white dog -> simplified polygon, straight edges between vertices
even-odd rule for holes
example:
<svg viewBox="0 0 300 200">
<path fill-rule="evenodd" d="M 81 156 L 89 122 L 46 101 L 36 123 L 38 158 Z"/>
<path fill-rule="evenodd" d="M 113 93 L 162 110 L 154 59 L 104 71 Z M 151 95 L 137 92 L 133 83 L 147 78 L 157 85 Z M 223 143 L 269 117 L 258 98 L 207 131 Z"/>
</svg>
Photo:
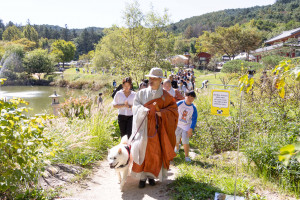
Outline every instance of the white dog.
<svg viewBox="0 0 300 200">
<path fill-rule="evenodd" d="M 116 173 L 118 174 L 120 186 L 120 188 L 123 192 L 123 187 L 126 181 L 132 161 L 130 154 L 130 149 L 128 145 L 127 144 L 128 140 L 127 136 L 123 136 L 120 144 L 108 150 L 108 158 L 107 158 L 109 162 L 110 168 L 115 169 Z"/>
</svg>

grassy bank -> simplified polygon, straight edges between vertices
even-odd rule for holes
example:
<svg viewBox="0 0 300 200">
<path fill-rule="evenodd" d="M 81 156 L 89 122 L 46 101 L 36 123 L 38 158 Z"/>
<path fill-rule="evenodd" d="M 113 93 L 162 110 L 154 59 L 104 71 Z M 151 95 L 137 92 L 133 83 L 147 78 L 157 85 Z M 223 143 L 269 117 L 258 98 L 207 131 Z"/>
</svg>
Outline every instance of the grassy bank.
<svg viewBox="0 0 300 200">
<path fill-rule="evenodd" d="M 67 87 L 75 89 L 90 89 L 90 90 L 106 92 L 108 90 L 112 90 L 112 84 L 113 80 L 116 80 L 117 84 L 121 83 L 123 77 L 119 75 L 113 75 L 110 73 L 104 73 L 106 74 L 98 73 L 93 73 L 95 74 L 87 73 L 83 73 L 82 68 L 80 72 L 76 72 L 76 68 L 69 68 L 64 71 L 63 76 L 59 75 L 55 76 L 54 81 L 52 84 L 58 86 L 63 87 Z"/>
<path fill-rule="evenodd" d="M 299 93 L 300 89 L 299 85 L 294 85 L 293 80 L 286 80 L 288 89 L 285 100 L 280 98 L 277 91 L 272 92 L 261 89 L 259 82 L 259 73 L 254 76 L 256 82 L 254 90 L 243 97 L 242 113 L 241 142 L 241 150 L 242 160 L 239 165 L 239 169 L 237 194 L 252 199 L 289 199 L 292 197 L 299 197 L 300 193 L 299 187 L 300 179 L 298 173 L 300 169 L 300 163 L 293 158 L 288 167 L 278 160 L 279 149 L 285 145 L 294 143 L 299 135 L 300 126 Z M 195 102 L 198 112 L 198 119 L 196 133 L 192 139 L 193 146 L 198 150 L 198 155 L 192 164 L 187 164 L 183 162 L 184 158 L 182 151 L 176 159 L 176 162 L 180 170 L 177 180 L 173 184 L 174 193 L 173 194 L 174 199 L 209 199 L 213 198 L 215 192 L 220 192 L 228 194 L 233 194 L 234 188 L 234 178 L 236 153 L 227 155 L 227 152 L 236 151 L 237 147 L 238 124 L 239 120 L 239 105 L 240 93 L 238 89 L 234 91 L 231 87 L 231 98 L 230 117 L 213 116 L 210 113 L 211 98 L 210 89 L 200 90 L 197 94 L 197 99 Z M 210 75 L 208 76 L 213 84 L 219 81 Z M 236 83 L 238 79 L 233 79 L 230 84 Z M 213 86 L 210 88 L 223 88 Z M 220 73 L 220 76 L 227 75 Z"/>
</svg>

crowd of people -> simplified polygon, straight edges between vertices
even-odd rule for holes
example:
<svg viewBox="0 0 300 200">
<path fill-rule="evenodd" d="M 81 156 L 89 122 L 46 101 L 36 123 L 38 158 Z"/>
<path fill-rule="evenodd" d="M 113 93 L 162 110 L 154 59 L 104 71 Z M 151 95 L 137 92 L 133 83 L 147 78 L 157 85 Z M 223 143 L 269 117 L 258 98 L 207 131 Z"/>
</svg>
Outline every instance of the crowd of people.
<svg viewBox="0 0 300 200">
<path fill-rule="evenodd" d="M 140 180 L 139 187 L 144 188 L 148 179 L 149 185 L 155 185 L 155 179 L 163 180 L 167 176 L 167 172 L 170 163 L 179 151 L 181 141 L 184 148 L 186 162 L 190 162 L 189 153 L 189 138 L 191 137 L 197 121 L 197 110 L 193 103 L 197 95 L 194 91 L 195 83 L 194 70 L 179 70 L 176 74 L 172 73 L 168 78 L 166 76 L 160 68 L 152 68 L 148 75 L 145 75 L 150 79 L 144 80 L 140 83 L 138 92 L 133 91 L 132 81 L 130 77 L 123 79 L 122 83 L 113 94 L 113 107 L 118 109 L 118 122 L 120 129 L 121 137 L 127 135 L 131 148 L 131 152 L 133 159 L 132 176 L 136 177 Z M 116 87 L 116 81 L 114 80 L 114 87 Z"/>
</svg>

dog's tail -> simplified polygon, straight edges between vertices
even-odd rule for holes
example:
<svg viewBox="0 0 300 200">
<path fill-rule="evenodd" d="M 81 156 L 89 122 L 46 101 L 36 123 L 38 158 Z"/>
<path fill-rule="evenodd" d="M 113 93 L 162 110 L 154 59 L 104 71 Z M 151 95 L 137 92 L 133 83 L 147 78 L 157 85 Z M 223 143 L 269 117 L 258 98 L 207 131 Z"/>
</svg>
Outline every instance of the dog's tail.
<svg viewBox="0 0 300 200">
<path fill-rule="evenodd" d="M 128 144 L 128 137 L 129 136 L 125 135 L 121 138 L 121 144 Z"/>
</svg>

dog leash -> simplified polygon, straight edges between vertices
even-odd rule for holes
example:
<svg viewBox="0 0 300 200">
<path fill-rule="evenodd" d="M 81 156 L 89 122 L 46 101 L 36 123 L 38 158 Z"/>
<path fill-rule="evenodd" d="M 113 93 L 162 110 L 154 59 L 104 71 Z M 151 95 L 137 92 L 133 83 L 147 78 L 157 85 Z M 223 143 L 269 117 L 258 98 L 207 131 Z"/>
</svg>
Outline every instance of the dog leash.
<svg viewBox="0 0 300 200">
<path fill-rule="evenodd" d="M 136 134 L 137 134 L 141 127 L 148 114 L 149 113 L 147 113 L 141 123 L 139 127 L 133 137 L 133 138 L 131 142 L 133 142 L 135 139 Z"/>
<path fill-rule="evenodd" d="M 158 131 L 159 126 L 158 125 L 158 119 L 155 113 L 156 127 L 155 134 L 152 136 L 148 136 L 148 138 L 152 138 L 155 137 Z M 132 143 L 135 139 L 136 134 L 137 134 L 141 127 L 144 121 L 148 115 L 149 111 L 146 116 L 145 116 L 136 132 L 133 137 L 132 141 L 131 141 Z"/>
</svg>

